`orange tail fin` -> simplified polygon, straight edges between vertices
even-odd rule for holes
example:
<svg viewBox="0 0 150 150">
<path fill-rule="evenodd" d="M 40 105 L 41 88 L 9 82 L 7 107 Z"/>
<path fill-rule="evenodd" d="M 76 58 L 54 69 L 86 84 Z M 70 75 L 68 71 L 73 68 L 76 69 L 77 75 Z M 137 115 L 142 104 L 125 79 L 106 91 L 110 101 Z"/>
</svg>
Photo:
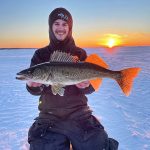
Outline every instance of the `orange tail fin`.
<svg viewBox="0 0 150 150">
<path fill-rule="evenodd" d="M 96 54 L 92 54 L 90 55 L 86 58 L 85 62 L 89 62 L 100 66 L 106 68 L 110 67 L 105 63 L 103 59 Z M 102 82 L 102 79 L 96 79 L 94 80 L 90 80 L 91 85 L 92 85 L 96 92 L 98 90 Z"/>
<path fill-rule="evenodd" d="M 129 69 L 122 70 L 121 73 L 121 79 L 117 79 L 117 81 L 122 90 L 126 96 L 129 96 L 130 93 L 132 88 L 134 78 L 137 77 L 138 73 L 140 72 L 141 68 L 127 68 Z"/>
</svg>

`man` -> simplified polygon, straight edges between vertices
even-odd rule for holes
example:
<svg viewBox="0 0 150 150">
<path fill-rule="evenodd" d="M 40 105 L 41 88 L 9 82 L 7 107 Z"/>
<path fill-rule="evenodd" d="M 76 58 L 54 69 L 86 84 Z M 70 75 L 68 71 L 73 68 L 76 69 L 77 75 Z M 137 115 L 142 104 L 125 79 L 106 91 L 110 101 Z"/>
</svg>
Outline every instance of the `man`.
<svg viewBox="0 0 150 150">
<path fill-rule="evenodd" d="M 104 130 L 104 128 L 99 122 L 93 115 L 87 103 L 87 97 L 84 95 L 94 92 L 94 90 L 89 81 L 87 81 L 74 85 L 66 86 L 64 96 L 54 95 L 51 90 L 51 86 L 47 86 L 37 83 L 31 82 L 27 82 L 27 89 L 31 94 L 36 95 L 40 95 L 38 108 L 40 112 L 38 117 L 35 120 L 29 131 L 29 135 L 28 140 L 30 144 L 30 150 L 69 150 L 71 142 L 73 150 L 116 150 L 119 144 L 114 140 L 108 138 L 107 134 Z M 49 61 L 50 57 L 53 52 L 57 50 L 68 53 L 79 58 L 80 61 L 84 61 L 87 57 L 86 52 L 82 49 L 76 46 L 74 40 L 72 36 L 72 28 L 73 22 L 71 14 L 67 10 L 63 8 L 55 8 L 49 16 L 49 32 L 50 44 L 43 48 L 36 50 L 34 55 L 31 61 L 31 66 L 41 63 Z"/>
</svg>

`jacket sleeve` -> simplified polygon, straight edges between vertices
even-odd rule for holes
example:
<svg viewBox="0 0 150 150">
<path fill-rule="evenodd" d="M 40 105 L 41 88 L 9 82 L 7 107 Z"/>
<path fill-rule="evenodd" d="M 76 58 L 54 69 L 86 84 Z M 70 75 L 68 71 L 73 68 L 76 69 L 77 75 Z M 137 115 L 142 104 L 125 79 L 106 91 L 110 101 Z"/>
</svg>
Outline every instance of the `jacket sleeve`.
<svg viewBox="0 0 150 150">
<path fill-rule="evenodd" d="M 91 84 L 90 83 L 89 87 L 83 89 L 79 88 L 78 89 L 80 93 L 85 94 L 90 94 L 94 92 L 95 91 Z M 82 49 L 81 49 L 79 57 L 80 61 L 84 61 L 87 57 L 86 51 Z"/>
<path fill-rule="evenodd" d="M 38 95 L 36 96 L 41 95 L 42 92 L 44 88 L 44 85 L 43 85 L 39 87 L 29 87 L 26 83 L 26 88 L 29 93 L 33 95 Z M 36 65 L 40 63 L 42 63 L 42 59 L 38 50 L 36 50 L 31 60 L 30 67 Z"/>
<path fill-rule="evenodd" d="M 44 85 L 43 85 L 39 87 L 29 87 L 26 83 L 26 88 L 29 93 L 36 96 L 42 95 L 41 94 L 44 88 Z"/>
<path fill-rule="evenodd" d="M 90 83 L 89 87 L 87 87 L 83 89 L 78 88 L 80 93 L 85 94 L 90 94 L 94 92 L 95 92 L 95 91 L 92 85 Z"/>
</svg>

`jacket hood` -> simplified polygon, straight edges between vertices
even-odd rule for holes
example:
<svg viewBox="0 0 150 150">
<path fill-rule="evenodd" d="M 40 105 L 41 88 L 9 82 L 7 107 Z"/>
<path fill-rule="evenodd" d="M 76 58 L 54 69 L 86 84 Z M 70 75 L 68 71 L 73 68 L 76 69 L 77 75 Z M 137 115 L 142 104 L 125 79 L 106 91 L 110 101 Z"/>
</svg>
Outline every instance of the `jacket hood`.
<svg viewBox="0 0 150 150">
<path fill-rule="evenodd" d="M 69 11 L 64 8 L 57 8 L 55 9 L 50 13 L 48 21 L 49 27 L 49 34 L 50 46 L 54 48 L 61 48 L 61 49 L 65 47 L 67 47 L 68 43 L 70 46 L 70 44 L 74 44 L 75 45 L 72 35 L 72 30 L 73 22 L 72 17 Z M 61 19 L 67 22 L 69 26 L 69 31 L 68 35 L 64 41 L 61 41 L 57 40 L 52 30 L 52 26 L 55 20 L 58 20 L 56 19 Z"/>
</svg>

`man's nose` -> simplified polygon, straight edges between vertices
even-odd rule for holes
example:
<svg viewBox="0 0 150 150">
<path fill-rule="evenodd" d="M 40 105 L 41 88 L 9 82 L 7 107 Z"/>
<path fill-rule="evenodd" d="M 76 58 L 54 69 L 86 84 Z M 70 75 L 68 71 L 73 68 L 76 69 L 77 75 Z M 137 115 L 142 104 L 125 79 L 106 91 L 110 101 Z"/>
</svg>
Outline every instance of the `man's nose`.
<svg viewBox="0 0 150 150">
<path fill-rule="evenodd" d="M 61 25 L 59 25 L 59 29 L 62 30 L 65 28 Z"/>
</svg>

